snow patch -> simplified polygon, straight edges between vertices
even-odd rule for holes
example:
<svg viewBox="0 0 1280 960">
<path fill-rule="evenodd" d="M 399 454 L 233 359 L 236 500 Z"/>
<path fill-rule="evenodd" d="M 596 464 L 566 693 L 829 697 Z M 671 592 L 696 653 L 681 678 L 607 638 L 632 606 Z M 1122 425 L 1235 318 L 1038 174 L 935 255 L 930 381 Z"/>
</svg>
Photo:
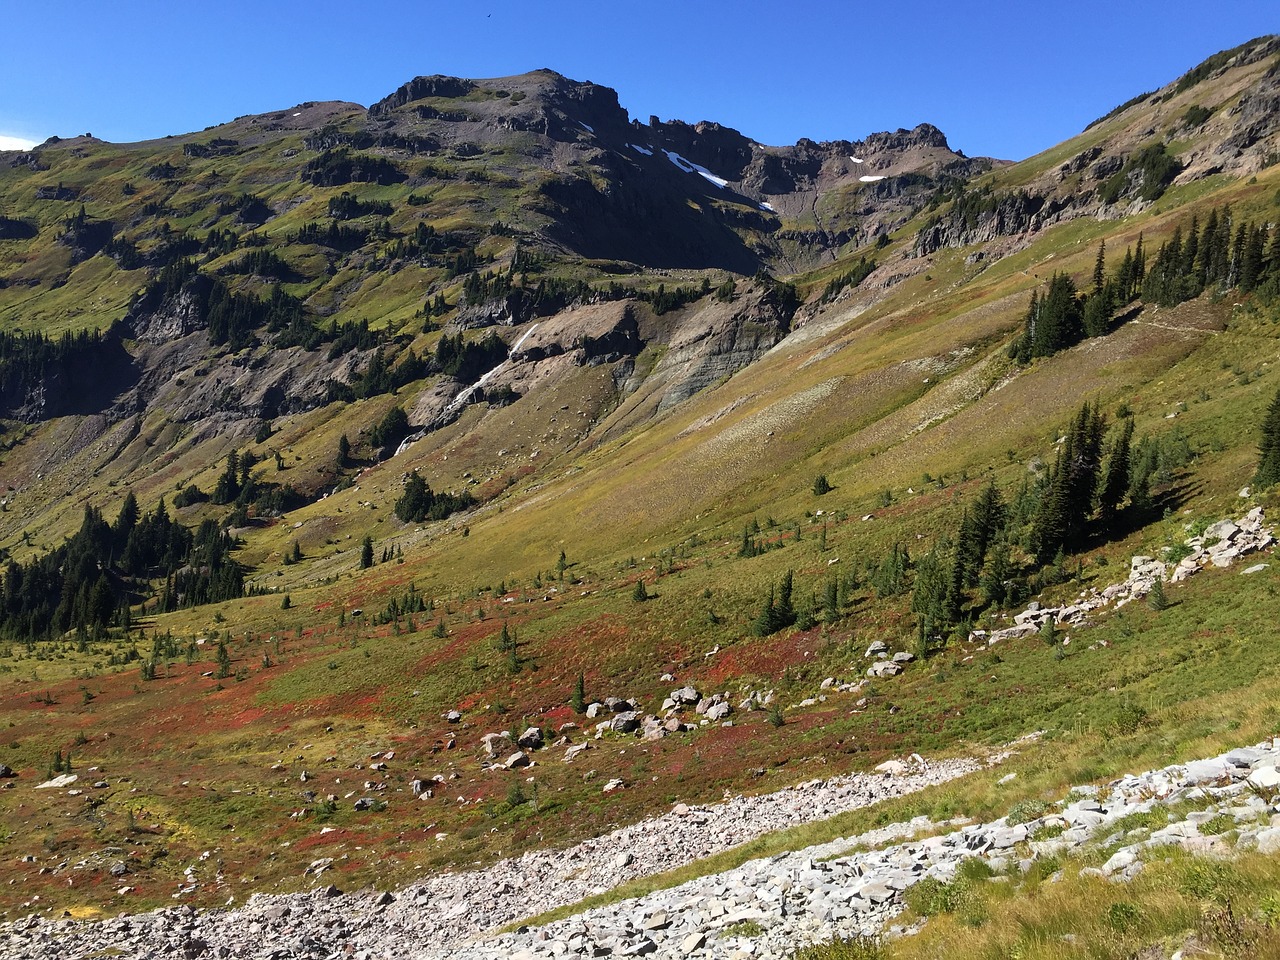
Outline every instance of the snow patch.
<svg viewBox="0 0 1280 960">
<path fill-rule="evenodd" d="M 859 178 L 860 182 L 868 183 L 875 182 L 887 179 L 887 177 L 883 175 L 864 175 Z"/>
<path fill-rule="evenodd" d="M 595 132 L 593 127 L 581 121 L 578 121 L 581 126 L 590 133 L 594 133 Z"/>
<path fill-rule="evenodd" d="M 645 156 L 652 156 L 654 151 L 633 143 L 631 143 L 627 145 L 637 152 Z"/>
<path fill-rule="evenodd" d="M 301 112 L 296 112 L 292 114 L 292 117 L 297 117 L 301 116 Z"/>
<path fill-rule="evenodd" d="M 663 149 L 663 152 L 672 163 L 684 172 L 689 173 L 697 173 L 713 184 L 720 188 L 726 187 L 729 181 L 710 172 L 707 168 L 688 160 L 677 153 Z"/>
<path fill-rule="evenodd" d="M 850 155 L 849 158 L 852 162 L 859 164 L 863 164 L 865 162 L 863 159 Z"/>
<path fill-rule="evenodd" d="M 760 209 L 764 210 L 769 212 L 776 213 L 775 208 L 770 204 L 766 202 L 760 202 L 759 205 Z"/>
</svg>

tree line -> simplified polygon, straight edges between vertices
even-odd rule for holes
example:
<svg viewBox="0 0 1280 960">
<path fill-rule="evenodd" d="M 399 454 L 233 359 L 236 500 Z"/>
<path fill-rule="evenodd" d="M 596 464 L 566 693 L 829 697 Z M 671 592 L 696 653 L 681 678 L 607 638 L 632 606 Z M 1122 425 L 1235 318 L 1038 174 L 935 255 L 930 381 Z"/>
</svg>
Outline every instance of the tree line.
<svg viewBox="0 0 1280 960">
<path fill-rule="evenodd" d="M 125 498 L 115 522 L 108 525 L 98 508 L 86 505 L 80 529 L 62 545 L 25 563 L 10 558 L 4 569 L 0 600 L 0 635 L 26 641 L 52 638 L 71 630 L 98 633 L 111 625 L 129 626 L 131 604 L 154 598 L 161 611 L 243 596 L 243 569 L 230 555 L 235 543 L 213 520 L 206 520 L 195 533 L 171 518 L 163 500 L 149 513 L 142 514 L 131 491 Z M 157 592 L 150 583 L 161 578 L 164 584 Z"/>
</svg>

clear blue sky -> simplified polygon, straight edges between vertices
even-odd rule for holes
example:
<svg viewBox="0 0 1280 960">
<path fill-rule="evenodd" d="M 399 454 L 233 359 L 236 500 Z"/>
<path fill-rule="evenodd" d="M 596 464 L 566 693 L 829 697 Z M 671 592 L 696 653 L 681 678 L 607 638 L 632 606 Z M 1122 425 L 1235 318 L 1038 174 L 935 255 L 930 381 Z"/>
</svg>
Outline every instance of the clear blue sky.
<svg viewBox="0 0 1280 960">
<path fill-rule="evenodd" d="M 366 0 L 213 0 L 204 4 L 181 0 L 0 0 L 0 135 L 34 140 L 89 132 L 107 140 L 128 141 L 196 130 L 242 115 L 286 107 L 305 100 L 343 99 L 369 104 L 417 74 L 499 77 L 542 67 L 616 88 L 631 117 L 720 121 L 763 143 L 862 137 L 875 131 L 932 122 L 947 134 L 952 146 L 970 154 L 1019 159 L 1058 143 L 1124 99 L 1164 84 L 1214 52 L 1280 28 L 1280 10 L 1265 0 L 1151 3 L 1087 0 L 1069 4 L 994 2 L 821 2 L 569 0 Z"/>
</svg>

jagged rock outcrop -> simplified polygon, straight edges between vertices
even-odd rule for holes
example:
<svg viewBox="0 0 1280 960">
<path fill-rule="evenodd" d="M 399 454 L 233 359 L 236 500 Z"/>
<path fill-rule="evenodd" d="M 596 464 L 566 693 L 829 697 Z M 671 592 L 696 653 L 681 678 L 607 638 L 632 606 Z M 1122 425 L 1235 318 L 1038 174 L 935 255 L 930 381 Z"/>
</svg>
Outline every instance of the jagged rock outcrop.
<svg viewBox="0 0 1280 960">
<path fill-rule="evenodd" d="M 1065 198 L 1049 199 L 1038 194 L 1017 193 L 994 195 L 966 205 L 958 203 L 946 214 L 923 227 L 916 238 L 916 256 L 926 256 L 943 248 L 951 248 L 992 241 L 998 238 L 1037 231 L 1058 219 L 1073 203 Z"/>
<path fill-rule="evenodd" d="M 989 242 L 998 238 L 1033 234 L 1055 224 L 1081 217 L 1114 219 L 1139 213 L 1169 183 L 1189 183 L 1224 171 L 1243 176 L 1268 166 L 1280 151 L 1280 64 L 1260 69 L 1280 51 L 1280 38 L 1268 37 L 1216 55 L 1155 93 L 1141 96 L 1096 122 L 1108 124 L 1108 133 L 1062 164 L 1029 180 L 1018 194 L 961 193 L 918 232 L 914 254 L 925 257 L 939 250 Z M 1204 85 L 1222 78 L 1229 70 L 1236 70 L 1233 80 L 1210 90 Z"/>
<path fill-rule="evenodd" d="M 1274 139 L 1280 131 L 1280 62 L 1268 70 L 1259 84 L 1242 95 L 1239 102 L 1230 112 L 1235 128 L 1222 142 L 1218 152 L 1232 158 L 1259 143 Z M 1280 49 L 1280 39 L 1269 44 L 1272 53 Z"/>
</svg>

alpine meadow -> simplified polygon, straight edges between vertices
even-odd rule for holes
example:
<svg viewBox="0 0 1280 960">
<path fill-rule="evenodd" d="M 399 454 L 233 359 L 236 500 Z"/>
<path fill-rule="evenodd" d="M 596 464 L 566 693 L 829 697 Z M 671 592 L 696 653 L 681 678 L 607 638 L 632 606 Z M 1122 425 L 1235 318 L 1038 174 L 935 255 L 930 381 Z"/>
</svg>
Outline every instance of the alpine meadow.
<svg viewBox="0 0 1280 960">
<path fill-rule="evenodd" d="M 1280 957 L 1280 576 L 1272 531 L 1280 510 L 1280 38 L 1268 35 L 1223 52 L 1106 113 L 1073 138 L 1020 162 L 963 155 L 930 123 L 845 141 L 766 146 L 718 122 L 633 121 L 612 89 L 545 70 L 489 80 L 420 75 L 372 105 L 317 101 L 137 144 L 76 137 L 0 154 L 0 724 L 0 953 L 7 957 L 366 958 L 1067 958 Z"/>
</svg>

